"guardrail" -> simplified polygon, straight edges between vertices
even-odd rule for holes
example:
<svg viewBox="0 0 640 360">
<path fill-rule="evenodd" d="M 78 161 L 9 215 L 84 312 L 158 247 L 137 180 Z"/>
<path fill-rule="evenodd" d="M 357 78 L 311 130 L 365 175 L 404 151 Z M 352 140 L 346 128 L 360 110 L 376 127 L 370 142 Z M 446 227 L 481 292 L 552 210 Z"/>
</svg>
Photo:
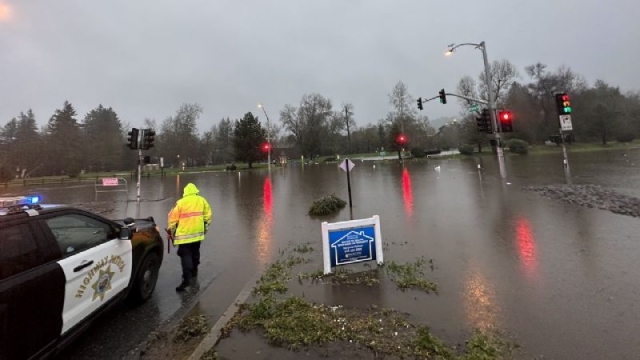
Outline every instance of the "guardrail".
<svg viewBox="0 0 640 360">
<path fill-rule="evenodd" d="M 73 178 L 64 176 L 60 177 L 27 178 L 14 180 L 4 183 L 0 183 L 0 187 L 5 188 L 13 186 L 28 186 L 35 185 L 58 184 L 67 184 L 83 182 L 87 182 L 89 181 L 93 182 L 105 177 L 104 175 L 100 176 L 81 176 Z M 113 174 L 112 177 L 117 177 L 121 178 L 125 177 L 134 178 L 134 172 L 130 173 L 123 173 Z"/>
<path fill-rule="evenodd" d="M 96 179 L 94 184 L 95 192 L 95 199 L 97 202 L 98 193 L 111 192 L 119 192 L 119 191 L 123 192 L 128 193 L 128 184 L 125 178 L 119 177 L 113 177 L 109 178 L 102 178 Z"/>
</svg>

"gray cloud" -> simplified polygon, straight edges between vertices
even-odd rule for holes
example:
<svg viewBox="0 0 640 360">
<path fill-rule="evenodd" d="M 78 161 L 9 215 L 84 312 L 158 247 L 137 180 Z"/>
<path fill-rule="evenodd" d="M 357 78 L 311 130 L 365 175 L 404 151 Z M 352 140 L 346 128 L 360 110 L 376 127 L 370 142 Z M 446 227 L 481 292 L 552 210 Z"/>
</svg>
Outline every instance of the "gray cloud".
<svg viewBox="0 0 640 360">
<path fill-rule="evenodd" d="M 12 18 L 0 22 L 0 120 L 3 124 L 21 111 L 33 108 L 40 124 L 44 124 L 65 99 L 71 101 L 81 116 L 99 104 L 113 107 L 123 120 L 141 126 L 145 118 L 154 118 L 159 122 L 172 115 L 182 102 L 199 102 L 206 112 L 198 125 L 203 132 L 223 117 L 240 118 L 247 110 L 258 114 L 256 103 L 263 102 L 273 121 L 286 103 L 297 104 L 304 93 L 318 92 L 339 104 L 344 101 L 354 103 L 357 124 L 375 122 L 389 111 L 387 95 L 397 81 L 404 80 L 413 96 L 435 96 L 440 87 L 452 91 L 461 76 L 478 74 L 482 69 L 481 53 L 473 48 L 461 48 L 453 57 L 445 58 L 443 52 L 449 43 L 486 41 L 490 60 L 507 58 L 522 70 L 524 66 L 540 61 L 552 67 L 568 65 L 591 81 L 601 78 L 626 90 L 638 89 L 640 75 L 634 66 L 640 53 L 640 30 L 634 17 L 640 12 L 640 2 L 616 0 L 604 3 L 593 0 L 540 1 L 504 0 L 484 1 L 333 0 L 321 1 L 287 0 L 187 0 L 183 1 L 131 0 L 92 1 L 84 0 L 0 0 L 12 8 Z M 433 118 L 460 113 L 455 101 L 445 106 L 434 102 L 426 105 L 424 113 Z"/>
</svg>

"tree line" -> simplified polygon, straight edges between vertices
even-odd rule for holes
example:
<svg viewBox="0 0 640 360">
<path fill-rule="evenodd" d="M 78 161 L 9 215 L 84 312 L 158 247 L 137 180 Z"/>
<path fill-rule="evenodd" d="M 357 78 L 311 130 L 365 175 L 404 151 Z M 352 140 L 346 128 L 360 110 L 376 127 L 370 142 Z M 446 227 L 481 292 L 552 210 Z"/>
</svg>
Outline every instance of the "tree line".
<svg viewBox="0 0 640 360">
<path fill-rule="evenodd" d="M 474 114 L 468 114 L 469 101 L 461 101 L 460 121 L 452 121 L 435 129 L 427 116 L 418 111 L 415 99 L 401 80 L 388 93 L 389 112 L 379 119 L 360 119 L 365 125 L 358 126 L 354 106 L 346 101 L 335 107 L 332 100 L 317 93 L 305 94 L 297 105 L 286 104 L 279 113 L 279 122 L 266 124 L 250 112 L 237 119 L 223 118 L 203 133 L 198 133 L 197 124 L 204 111 L 199 104 L 186 103 L 159 124 L 153 119 L 145 119 L 144 126 L 157 132 L 155 147 L 146 153 L 156 164 L 161 156 L 166 166 L 202 166 L 240 161 L 252 164 L 266 159 L 266 153 L 260 149 L 268 137 L 272 141 L 272 156 L 299 154 L 310 160 L 318 156 L 398 151 L 400 146 L 417 154 L 427 149 L 455 148 L 463 144 L 474 144 L 480 148 L 488 142 L 487 135 L 478 133 Z M 570 93 L 573 106 L 573 138 L 578 141 L 630 141 L 640 136 L 640 93 L 623 91 L 600 80 L 591 85 L 580 75 L 564 66 L 552 71 L 545 64 L 537 63 L 524 68 L 525 77 L 507 60 L 493 61 L 491 69 L 492 85 L 498 108 L 507 108 L 515 114 L 514 131 L 508 137 L 521 139 L 533 144 L 542 144 L 559 129 L 554 95 L 557 91 Z M 47 175 L 64 175 L 75 176 L 84 172 L 101 172 L 136 169 L 138 154 L 125 146 L 130 124 L 122 121 L 113 108 L 100 105 L 80 119 L 71 102 L 65 101 L 62 107 L 56 110 L 43 127 L 38 128 L 35 115 L 30 109 L 9 120 L 0 130 L 0 180 Z M 476 78 L 466 76 L 459 80 L 457 91 L 460 95 L 486 100 L 488 96 L 483 72 Z M 397 138 L 402 133 L 407 135 L 408 143 L 398 145 Z"/>
<path fill-rule="evenodd" d="M 184 103 L 175 113 L 158 124 L 154 119 L 145 119 L 143 127 L 156 131 L 155 147 L 145 152 L 156 164 L 161 156 L 166 166 L 202 166 L 240 161 L 251 164 L 267 159 L 262 146 L 268 138 L 272 141 L 272 156 L 295 153 L 310 159 L 320 156 L 353 153 L 366 153 L 396 149 L 395 138 L 402 131 L 413 134 L 415 145 L 426 146 L 428 137 L 435 133 L 426 116 L 418 116 L 412 105 L 413 101 L 404 83 L 399 82 L 388 96 L 392 110 L 375 124 L 356 126 L 353 104 L 344 103 L 335 109 L 331 100 L 317 93 L 304 95 L 298 105 L 287 104 L 280 112 L 280 122 L 265 124 L 250 112 L 238 119 L 224 118 L 200 135 L 196 124 L 204 112 L 200 104 Z M 127 134 L 131 127 L 128 122 L 123 122 L 113 108 L 100 105 L 80 118 L 70 102 L 65 101 L 62 107 L 56 110 L 45 125 L 39 129 L 34 112 L 29 110 L 9 120 L 0 130 L 0 180 L 37 176 L 58 175 L 76 176 L 84 172 L 105 172 L 136 169 L 138 153 L 126 147 Z"/>
<path fill-rule="evenodd" d="M 492 85 L 498 109 L 508 109 L 514 113 L 513 133 L 508 133 L 506 137 L 522 139 L 531 144 L 541 144 L 549 140 L 551 135 L 559 134 L 559 123 L 555 100 L 555 93 L 569 93 L 572 105 L 572 116 L 573 130 L 571 134 L 572 141 L 591 142 L 598 142 L 604 145 L 611 141 L 630 142 L 640 136 L 640 92 L 623 92 L 617 87 L 611 85 L 602 80 L 596 80 L 593 84 L 589 84 L 584 77 L 566 66 L 561 66 L 554 70 L 549 69 L 547 65 L 540 63 L 525 66 L 523 76 L 515 66 L 506 60 L 493 61 L 491 68 Z M 487 135 L 477 133 L 475 114 L 469 114 L 466 110 L 472 102 L 461 100 L 463 120 L 454 128 L 457 135 L 452 145 L 475 144 L 480 147 L 488 142 Z M 476 79 L 466 75 L 458 82 L 457 93 L 486 101 L 488 97 L 484 71 Z"/>
</svg>

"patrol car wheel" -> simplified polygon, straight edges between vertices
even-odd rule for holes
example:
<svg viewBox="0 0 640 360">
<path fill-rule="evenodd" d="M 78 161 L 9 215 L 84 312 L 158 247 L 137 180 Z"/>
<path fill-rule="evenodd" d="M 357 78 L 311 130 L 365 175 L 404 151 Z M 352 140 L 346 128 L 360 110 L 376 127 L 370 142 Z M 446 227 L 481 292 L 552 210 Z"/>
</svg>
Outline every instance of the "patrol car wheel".
<svg viewBox="0 0 640 360">
<path fill-rule="evenodd" d="M 141 267 L 139 271 L 135 282 L 130 294 L 133 301 L 138 304 L 145 302 L 150 298 L 155 288 L 158 276 L 160 264 L 158 255 L 154 253 L 149 253 L 144 259 Z"/>
</svg>

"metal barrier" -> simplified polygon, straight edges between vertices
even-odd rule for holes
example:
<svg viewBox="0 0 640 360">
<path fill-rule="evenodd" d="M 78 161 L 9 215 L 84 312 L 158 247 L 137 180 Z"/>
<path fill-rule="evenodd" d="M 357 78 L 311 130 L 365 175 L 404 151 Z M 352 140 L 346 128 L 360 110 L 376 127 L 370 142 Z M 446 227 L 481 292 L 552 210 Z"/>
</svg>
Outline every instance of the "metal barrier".
<svg viewBox="0 0 640 360">
<path fill-rule="evenodd" d="M 97 200 L 98 193 L 111 192 L 117 192 L 119 191 L 128 193 L 128 184 L 126 179 L 119 177 L 115 178 L 100 178 L 95 180 L 95 186 L 94 184 L 95 192 L 95 200 Z"/>
</svg>

